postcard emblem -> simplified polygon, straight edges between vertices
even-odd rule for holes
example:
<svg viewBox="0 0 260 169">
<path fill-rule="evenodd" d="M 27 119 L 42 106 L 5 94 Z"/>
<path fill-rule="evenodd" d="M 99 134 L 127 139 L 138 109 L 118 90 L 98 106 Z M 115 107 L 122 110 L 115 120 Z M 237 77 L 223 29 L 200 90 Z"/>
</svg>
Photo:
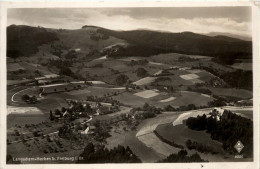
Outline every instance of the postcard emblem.
<svg viewBox="0 0 260 169">
<path fill-rule="evenodd" d="M 238 152 L 239 154 L 241 152 L 244 147 L 244 146 L 241 141 L 238 141 L 234 147 Z"/>
</svg>

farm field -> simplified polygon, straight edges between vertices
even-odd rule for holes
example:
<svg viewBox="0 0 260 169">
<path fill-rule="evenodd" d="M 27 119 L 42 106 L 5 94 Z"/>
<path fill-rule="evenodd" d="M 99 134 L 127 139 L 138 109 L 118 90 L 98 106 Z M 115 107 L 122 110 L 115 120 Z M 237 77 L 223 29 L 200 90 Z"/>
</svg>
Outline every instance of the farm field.
<svg viewBox="0 0 260 169">
<path fill-rule="evenodd" d="M 209 89 L 212 93 L 213 95 L 224 96 L 229 96 L 236 97 L 242 99 L 251 99 L 253 97 L 253 93 L 250 91 L 242 89 L 226 88 L 209 88 Z"/>
<path fill-rule="evenodd" d="M 239 69 L 248 71 L 252 71 L 252 67 L 253 69 L 252 64 L 252 60 L 250 59 L 237 59 L 235 63 L 232 65 L 231 66 L 236 69 Z"/>
<path fill-rule="evenodd" d="M 125 146 L 129 146 L 134 153 L 144 162 L 150 163 L 153 162 L 157 161 L 160 159 L 164 158 L 164 155 L 159 154 L 155 151 L 152 149 L 148 147 L 135 136 L 136 132 L 134 131 L 125 131 L 119 126 L 123 126 L 119 123 L 118 127 L 114 127 L 111 131 L 110 133 L 112 136 L 107 139 L 107 143 L 106 147 L 109 149 L 111 149 L 115 147 L 119 144 Z"/>
<path fill-rule="evenodd" d="M 48 118 L 46 115 L 42 114 L 30 114 L 32 115 L 26 114 L 9 114 L 7 117 L 7 129 L 16 126 L 14 125 L 18 125 L 22 126 L 26 124 L 36 124 L 40 123 L 44 121 Z"/>
<path fill-rule="evenodd" d="M 187 74 L 185 75 L 181 75 L 180 77 L 186 80 L 190 80 L 199 78 L 200 77 L 195 74 Z"/>
<path fill-rule="evenodd" d="M 180 149 L 167 144 L 163 142 L 152 132 L 153 133 L 148 133 L 144 135 L 136 137 L 140 140 L 140 141 L 144 143 L 147 147 L 152 149 L 158 153 L 164 156 L 164 158 L 168 156 L 173 153 L 177 153 L 181 150 Z"/>
<path fill-rule="evenodd" d="M 158 95 L 158 93 L 154 90 L 144 90 L 146 91 L 142 91 L 134 94 L 134 95 L 144 98 L 150 98 Z"/>
<path fill-rule="evenodd" d="M 112 95 L 116 92 L 120 92 L 120 93 L 125 91 L 125 88 L 115 88 L 117 87 L 113 88 L 101 87 L 95 86 L 90 86 L 84 89 L 81 89 L 68 92 L 66 92 L 67 94 L 72 95 L 76 97 L 82 97 L 80 98 L 87 96 L 93 95 L 94 96 L 100 97 L 104 97 L 104 95 Z"/>
<path fill-rule="evenodd" d="M 202 95 L 200 93 L 185 91 L 181 91 L 181 96 L 176 98 L 177 99 L 172 100 L 169 104 L 170 104 L 174 106 L 184 106 L 190 104 L 194 104 L 196 106 L 202 106 L 207 105 L 207 103 L 213 100 L 213 98 Z"/>
<path fill-rule="evenodd" d="M 162 103 L 167 102 L 168 102 L 172 101 L 176 99 L 175 97 L 169 97 L 168 99 L 160 100 L 160 102 L 164 102 Z"/>
<path fill-rule="evenodd" d="M 157 77 L 147 77 L 143 78 L 133 83 L 134 84 L 139 86 L 143 85 L 146 85 L 153 82 L 156 78 Z"/>
<path fill-rule="evenodd" d="M 36 107 L 19 107 L 11 106 L 7 106 L 7 114 L 24 114 L 29 115 L 38 114 L 42 114 L 42 112 Z"/>
<path fill-rule="evenodd" d="M 9 65 L 8 63 L 7 70 L 9 72 L 21 70 L 25 70 L 26 69 L 19 64 L 17 63 L 10 63 Z"/>
</svg>

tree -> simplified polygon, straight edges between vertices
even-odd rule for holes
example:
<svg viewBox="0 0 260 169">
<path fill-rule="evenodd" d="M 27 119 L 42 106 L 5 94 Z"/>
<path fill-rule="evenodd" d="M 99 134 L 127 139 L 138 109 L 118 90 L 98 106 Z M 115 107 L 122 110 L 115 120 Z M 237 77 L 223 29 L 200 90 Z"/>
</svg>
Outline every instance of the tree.
<svg viewBox="0 0 260 169">
<path fill-rule="evenodd" d="M 106 149 L 104 145 L 94 147 L 93 143 L 89 143 L 85 148 L 83 152 L 80 155 L 80 157 L 83 157 L 83 160 L 80 160 L 76 162 L 79 163 L 140 163 L 141 161 L 131 150 L 129 147 L 126 147 L 126 148 L 120 145 L 110 150 Z"/>
<path fill-rule="evenodd" d="M 52 111 L 50 109 L 50 116 L 49 117 L 52 122 L 54 119 Z"/>
<path fill-rule="evenodd" d="M 137 76 L 140 77 L 144 77 L 148 75 L 147 71 L 143 68 L 138 68 L 136 71 Z"/>
<path fill-rule="evenodd" d="M 33 104 L 37 103 L 37 99 L 36 96 L 32 96 L 31 98 L 30 96 L 29 103 Z"/>
<path fill-rule="evenodd" d="M 94 153 L 95 149 L 95 148 L 92 142 L 88 144 L 84 149 L 83 153 L 85 154 L 89 154 Z"/>
<path fill-rule="evenodd" d="M 21 97 L 24 102 L 28 101 L 30 98 L 30 96 L 26 94 L 25 95 L 21 95 L 23 96 Z"/>
<path fill-rule="evenodd" d="M 176 154 L 171 154 L 167 157 L 165 159 L 158 161 L 162 163 L 162 162 L 166 163 L 164 162 L 207 162 L 205 161 L 196 153 L 190 156 L 187 156 L 187 151 L 185 150 L 181 150 Z"/>
<path fill-rule="evenodd" d="M 55 115 L 62 115 L 59 109 L 55 109 Z"/>
<path fill-rule="evenodd" d="M 146 102 L 143 106 L 143 109 L 147 109 L 149 106 L 148 102 L 147 104 Z"/>
<path fill-rule="evenodd" d="M 63 108 L 62 106 L 61 111 L 63 114 L 66 110 L 66 108 L 64 107 Z"/>
<path fill-rule="evenodd" d="M 128 78 L 129 80 L 128 76 L 127 76 L 123 74 L 122 74 L 118 76 L 117 77 L 115 81 L 117 85 L 121 86 L 127 83 Z"/>
</svg>

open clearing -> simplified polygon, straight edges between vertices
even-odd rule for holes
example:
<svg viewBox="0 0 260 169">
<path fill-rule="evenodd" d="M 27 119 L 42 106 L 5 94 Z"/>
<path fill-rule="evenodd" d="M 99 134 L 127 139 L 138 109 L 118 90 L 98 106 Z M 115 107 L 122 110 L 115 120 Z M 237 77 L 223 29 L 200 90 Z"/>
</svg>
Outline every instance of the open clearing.
<svg viewBox="0 0 260 169">
<path fill-rule="evenodd" d="M 25 114 L 9 114 L 7 117 L 7 129 L 8 129 L 17 125 L 24 126 L 22 125 L 29 124 L 37 124 L 42 122 L 49 118 L 49 115 L 45 116 L 47 115 L 41 114 L 29 114 L 31 115 Z"/>
<path fill-rule="evenodd" d="M 199 93 L 186 91 L 181 91 L 181 96 L 177 97 L 175 97 L 177 98 L 169 103 L 173 106 L 187 106 L 189 104 L 194 104 L 196 106 L 201 106 L 209 104 L 207 103 L 213 100 L 213 98 L 211 97 L 204 96 Z"/>
<path fill-rule="evenodd" d="M 144 90 L 146 91 L 142 91 L 134 94 L 134 95 L 144 98 L 150 98 L 158 95 L 160 93 L 155 92 L 157 91 L 151 90 Z"/>
<path fill-rule="evenodd" d="M 112 96 L 112 98 L 119 101 L 125 105 L 136 107 L 140 107 L 144 105 L 145 102 L 150 103 L 149 100 L 150 99 L 147 99 L 134 95 L 131 93 L 126 92 L 119 95 L 115 96 Z"/>
<path fill-rule="evenodd" d="M 88 81 L 86 82 L 90 82 L 94 84 L 107 84 L 105 82 L 99 81 Z"/>
<path fill-rule="evenodd" d="M 143 161 L 141 162 L 154 162 L 164 158 L 164 156 L 160 154 L 159 154 L 152 149 L 147 147 L 147 146 L 136 137 L 135 136 L 136 132 L 132 131 L 123 131 L 122 127 L 123 126 L 119 123 L 118 127 L 113 127 L 113 128 L 110 133 L 111 135 L 112 136 L 108 138 L 107 141 L 108 144 L 105 146 L 109 149 L 111 149 L 119 145 L 125 146 L 129 146 L 132 151 Z"/>
<path fill-rule="evenodd" d="M 205 82 L 199 79 L 191 79 L 190 81 L 195 84 L 198 83 L 203 83 Z"/>
<path fill-rule="evenodd" d="M 157 65 L 161 65 L 159 66 L 164 65 L 166 64 L 155 62 L 149 61 L 150 64 Z"/>
<path fill-rule="evenodd" d="M 137 137 L 140 141 L 144 143 L 148 148 L 151 148 L 158 153 L 164 155 L 166 157 L 173 153 L 177 153 L 181 150 L 178 148 L 176 148 L 167 144 L 163 142 L 152 132 L 153 133 L 151 133 Z"/>
<path fill-rule="evenodd" d="M 249 71 L 247 70 L 252 70 L 252 62 L 250 63 L 245 63 L 241 62 L 243 63 L 235 63 L 231 66 L 236 69 L 246 70 Z"/>
<path fill-rule="evenodd" d="M 65 92 L 71 95 L 77 95 L 75 96 L 80 95 L 91 93 L 89 92 L 91 91 L 84 89 L 86 90 L 74 90 L 69 92 Z"/>
<path fill-rule="evenodd" d="M 157 71 L 159 72 L 154 73 L 154 75 L 160 75 L 162 72 L 162 70 Z"/>
<path fill-rule="evenodd" d="M 160 100 L 160 102 L 169 102 L 176 99 L 175 97 L 169 97 L 168 99 Z"/>
<path fill-rule="evenodd" d="M 197 69 L 194 69 L 190 70 L 186 70 L 189 72 L 193 74 L 196 74 L 202 72 L 202 70 Z"/>
<path fill-rule="evenodd" d="M 25 114 L 29 115 L 38 114 L 43 114 L 42 111 L 41 111 L 36 107 L 19 107 L 11 106 L 7 106 L 7 114 Z"/>
<path fill-rule="evenodd" d="M 215 88 L 212 87 L 208 89 L 212 92 L 213 95 L 224 96 L 231 96 L 243 99 L 249 99 L 253 97 L 253 95 L 252 91 L 242 89 L 228 88 Z"/>
<path fill-rule="evenodd" d="M 103 56 L 101 57 L 94 60 L 103 60 L 107 59 L 107 56 Z"/>
<path fill-rule="evenodd" d="M 102 87 L 92 86 L 88 86 L 87 88 L 75 90 L 69 92 L 65 92 L 68 94 L 77 98 L 82 99 L 86 99 L 86 96 L 91 96 L 104 97 L 104 95 L 113 95 L 115 93 L 125 92 L 124 91 L 125 88 L 112 88 Z"/>
<path fill-rule="evenodd" d="M 147 77 L 143 78 L 133 83 L 134 84 L 139 86 L 142 85 L 146 85 L 153 82 L 156 78 L 157 77 Z"/>
<path fill-rule="evenodd" d="M 60 84 L 56 84 L 44 85 L 38 87 L 46 88 L 50 87 L 59 86 L 67 85 L 69 83 L 64 83 Z"/>
<path fill-rule="evenodd" d="M 163 113 L 154 118 L 147 119 L 143 121 L 140 125 L 140 129 L 138 131 L 136 135 L 138 137 L 142 135 L 144 135 L 153 132 L 159 124 L 163 124 L 168 123 L 173 121 L 178 117 L 179 113 L 177 112 L 163 112 Z"/>
<path fill-rule="evenodd" d="M 172 123 L 170 123 L 160 125 L 156 128 L 156 132 L 165 139 L 171 141 L 175 142 L 176 144 L 184 146 L 185 148 L 188 152 L 188 154 L 192 154 L 196 150 L 191 151 L 186 147 L 185 142 L 189 139 L 196 142 L 204 144 L 213 148 L 219 154 L 213 155 L 209 153 L 207 154 L 199 153 L 202 158 L 206 160 L 213 161 L 217 161 L 222 162 L 220 161 L 225 161 L 224 157 L 225 153 L 222 147 L 222 143 L 219 142 L 215 140 L 212 140 L 209 134 L 203 131 L 197 131 L 189 129 L 186 125 L 181 125 L 173 126 Z"/>
<path fill-rule="evenodd" d="M 19 64 L 17 63 L 8 63 L 7 67 L 7 71 L 9 72 L 21 70 L 25 70 L 26 69 Z"/>
<path fill-rule="evenodd" d="M 208 108 L 206 109 L 194 110 L 186 112 L 183 113 L 178 116 L 178 118 L 173 121 L 172 125 L 174 126 L 179 125 L 183 123 L 183 119 L 184 120 L 190 117 L 195 117 L 199 115 L 208 114 L 210 113 L 208 112 L 210 112 L 212 108 Z"/>
<path fill-rule="evenodd" d="M 199 76 L 195 74 L 187 74 L 183 75 L 180 75 L 180 77 L 186 80 L 190 80 L 199 78 Z"/>
</svg>

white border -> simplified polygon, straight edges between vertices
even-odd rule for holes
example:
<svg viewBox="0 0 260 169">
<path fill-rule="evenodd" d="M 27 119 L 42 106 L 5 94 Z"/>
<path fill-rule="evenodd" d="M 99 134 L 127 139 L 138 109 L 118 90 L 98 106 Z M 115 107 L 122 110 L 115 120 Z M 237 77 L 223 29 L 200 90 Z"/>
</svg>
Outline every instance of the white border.
<svg viewBox="0 0 260 169">
<path fill-rule="evenodd" d="M 76 167 L 77 168 L 96 168 L 100 169 L 109 168 L 132 168 L 141 169 L 146 168 L 153 169 L 163 168 L 161 169 L 176 168 L 180 169 L 195 168 L 213 168 L 217 169 L 222 168 L 244 168 L 252 169 L 259 168 L 259 91 L 260 85 L 258 76 L 259 76 L 259 26 L 259 6 L 256 6 L 257 2 L 250 2 L 246 1 L 240 2 L 190 2 L 149 2 L 145 1 L 125 2 L 112 1 L 108 2 L 107 1 L 95 2 L 70 2 L 66 1 L 60 2 L 47 1 L 43 2 L 30 2 L 27 1 L 23 2 L 2 2 L 0 7 L 1 15 L 0 22 L 1 20 L 1 28 L 0 32 L 1 42 L 0 50 L 1 54 L 0 61 L 0 92 L 1 90 L 0 99 L 1 102 L 0 107 L 0 132 L 0 169 L 2 168 L 6 169 L 17 168 L 21 169 L 26 168 L 33 167 L 33 169 L 40 168 L 55 168 L 55 169 Z M 13 165 L 6 165 L 6 119 L 7 115 L 6 110 L 6 46 L 6 14 L 7 8 L 47 8 L 45 7 L 54 8 L 79 8 L 114 7 L 190 7 L 188 6 L 197 7 L 222 6 L 252 6 L 252 16 L 253 48 L 253 57 L 254 61 L 253 66 L 254 88 L 254 138 L 254 162 L 241 162 L 197 163 L 175 163 L 167 164 L 159 163 L 127 164 L 76 164 L 55 164 L 57 165 L 49 164 L 35 164 Z"/>
</svg>

